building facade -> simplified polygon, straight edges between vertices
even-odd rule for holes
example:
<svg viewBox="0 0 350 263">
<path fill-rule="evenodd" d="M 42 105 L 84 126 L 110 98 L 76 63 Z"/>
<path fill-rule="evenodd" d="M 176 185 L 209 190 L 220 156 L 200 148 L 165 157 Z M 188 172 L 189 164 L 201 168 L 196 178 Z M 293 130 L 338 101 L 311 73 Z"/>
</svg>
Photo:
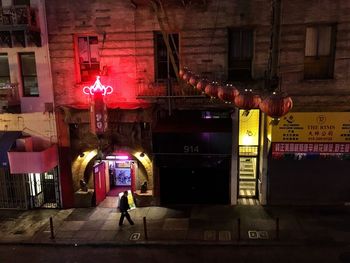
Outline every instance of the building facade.
<svg viewBox="0 0 350 263">
<path fill-rule="evenodd" d="M 0 208 L 7 208 L 26 209 L 44 207 L 61 208 L 60 183 L 58 165 L 56 121 L 55 122 L 53 93 L 47 35 L 45 1 L 11 1 L 1 0 L 0 7 L 0 88 L 1 97 L 0 101 L 1 105 L 0 114 L 1 151 L 0 186 Z"/>
<path fill-rule="evenodd" d="M 221 85 L 232 84 L 240 91 L 254 89 L 263 98 L 271 94 L 271 88 L 288 93 L 293 98 L 294 106 L 291 114 L 300 112 L 326 116 L 330 113 L 349 111 L 349 12 L 350 4 L 345 1 L 297 1 L 287 0 L 275 1 L 261 0 L 239 1 L 159 1 L 151 0 L 117 1 L 60 1 L 46 0 L 49 48 L 54 94 L 58 139 L 63 207 L 97 204 L 109 194 L 127 189 L 133 191 L 140 202 L 146 200 L 151 204 L 205 204 L 209 203 L 232 204 L 244 203 L 279 204 L 301 204 L 344 203 L 350 198 L 346 191 L 346 176 L 339 167 L 348 167 L 346 140 L 318 138 L 317 143 L 342 143 L 345 150 L 322 152 L 313 146 L 311 152 L 289 147 L 281 153 L 279 144 L 300 143 L 314 145 L 309 139 L 292 141 L 279 135 L 288 115 L 272 128 L 268 117 L 258 109 L 242 110 L 220 99 L 214 90 L 198 90 L 178 76 L 179 69 L 186 66 L 199 76 Z M 324 198 L 317 178 L 333 183 L 328 198 Z M 315 171 L 304 168 L 320 164 L 338 169 L 319 170 L 312 178 L 307 176 Z M 301 153 L 313 156 L 313 164 L 293 157 Z M 82 179 L 94 194 L 80 192 Z M 149 191 L 144 194 L 139 191 L 146 181 Z M 335 114 L 330 118 L 348 118 L 346 114 Z M 321 160 L 320 153 L 329 157 Z M 347 127 L 347 120 L 339 127 Z M 293 124 L 283 130 L 292 130 Z"/>
</svg>

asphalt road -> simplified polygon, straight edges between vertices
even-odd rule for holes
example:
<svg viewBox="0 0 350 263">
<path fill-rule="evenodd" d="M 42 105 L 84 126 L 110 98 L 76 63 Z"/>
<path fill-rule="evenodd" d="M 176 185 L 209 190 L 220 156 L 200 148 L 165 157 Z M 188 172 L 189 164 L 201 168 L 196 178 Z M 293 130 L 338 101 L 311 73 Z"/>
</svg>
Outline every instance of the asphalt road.
<svg viewBox="0 0 350 263">
<path fill-rule="evenodd" d="M 29 263 L 33 262 L 42 263 L 110 263 L 116 263 L 120 262 L 129 263 L 133 262 L 142 263 L 146 263 L 150 262 L 155 263 L 168 263 L 179 262 L 183 263 L 192 262 L 230 262 L 249 263 L 253 262 L 270 263 L 274 262 L 283 263 L 295 262 L 298 263 L 306 262 L 311 263 L 315 262 L 336 263 L 350 262 L 350 246 L 335 247 L 325 246 L 248 246 L 216 245 L 184 245 L 130 246 L 121 246 L 117 247 L 107 246 L 62 246 L 0 245 L 0 263 Z"/>
</svg>

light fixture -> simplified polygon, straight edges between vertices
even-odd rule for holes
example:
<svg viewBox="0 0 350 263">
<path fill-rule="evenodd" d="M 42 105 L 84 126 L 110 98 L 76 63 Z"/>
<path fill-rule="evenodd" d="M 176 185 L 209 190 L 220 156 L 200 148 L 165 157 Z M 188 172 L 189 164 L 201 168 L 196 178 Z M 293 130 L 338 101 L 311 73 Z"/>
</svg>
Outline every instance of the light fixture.
<svg viewBox="0 0 350 263">
<path fill-rule="evenodd" d="M 119 155 L 115 156 L 115 159 L 120 160 L 127 160 L 130 158 L 128 156 L 122 155 Z"/>
</svg>

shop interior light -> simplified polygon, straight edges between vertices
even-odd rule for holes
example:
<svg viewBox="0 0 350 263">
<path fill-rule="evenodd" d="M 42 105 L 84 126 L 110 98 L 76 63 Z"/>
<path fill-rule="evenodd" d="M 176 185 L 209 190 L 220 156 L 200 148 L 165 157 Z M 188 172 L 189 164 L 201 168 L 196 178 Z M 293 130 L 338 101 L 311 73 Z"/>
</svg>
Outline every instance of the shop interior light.
<svg viewBox="0 0 350 263">
<path fill-rule="evenodd" d="M 130 158 L 128 156 L 122 155 L 119 155 L 115 156 L 115 159 L 120 160 L 127 160 Z"/>
</svg>

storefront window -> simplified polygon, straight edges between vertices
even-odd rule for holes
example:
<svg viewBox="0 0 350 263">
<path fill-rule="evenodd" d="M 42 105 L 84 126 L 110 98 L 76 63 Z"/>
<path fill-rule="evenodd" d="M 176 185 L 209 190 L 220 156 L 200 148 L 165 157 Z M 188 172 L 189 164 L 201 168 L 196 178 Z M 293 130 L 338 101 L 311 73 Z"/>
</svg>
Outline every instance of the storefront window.
<svg viewBox="0 0 350 263">
<path fill-rule="evenodd" d="M 35 196 L 41 193 L 42 191 L 41 178 L 41 174 L 39 173 L 29 173 L 29 179 L 31 194 L 31 196 Z"/>
</svg>

